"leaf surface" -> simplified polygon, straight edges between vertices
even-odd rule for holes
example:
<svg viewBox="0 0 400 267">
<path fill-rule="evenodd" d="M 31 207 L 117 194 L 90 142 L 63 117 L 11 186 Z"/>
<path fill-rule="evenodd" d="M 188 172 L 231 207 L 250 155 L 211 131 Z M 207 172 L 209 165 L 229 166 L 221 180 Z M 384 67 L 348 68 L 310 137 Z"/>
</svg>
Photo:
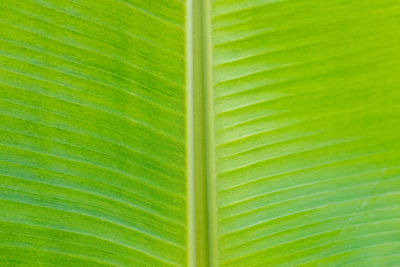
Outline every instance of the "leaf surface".
<svg viewBox="0 0 400 267">
<path fill-rule="evenodd" d="M 400 108 L 399 104 L 400 64 L 399 1 L 277 1 L 269 0 L 251 1 L 214 0 L 212 6 L 213 76 L 216 168 L 215 175 L 217 196 L 218 260 L 221 266 L 376 266 L 395 266 L 399 263 L 400 233 L 400 167 L 399 141 L 400 137 Z"/>
<path fill-rule="evenodd" d="M 180 1 L 109 1 L 28 0 L 24 1 L 1 1 L 0 16 L 0 110 L 1 115 L 0 140 L 0 265 L 55 266 L 171 266 L 184 265 L 186 261 L 186 191 L 185 168 L 185 104 L 184 99 L 185 81 L 184 3 Z"/>
<path fill-rule="evenodd" d="M 240 0 L 95 0 L 34 0 L 12 1 L 0 0 L 0 266 L 330 266 L 397 266 L 400 261 L 400 90 L 400 6 L 397 0 Z"/>
</svg>

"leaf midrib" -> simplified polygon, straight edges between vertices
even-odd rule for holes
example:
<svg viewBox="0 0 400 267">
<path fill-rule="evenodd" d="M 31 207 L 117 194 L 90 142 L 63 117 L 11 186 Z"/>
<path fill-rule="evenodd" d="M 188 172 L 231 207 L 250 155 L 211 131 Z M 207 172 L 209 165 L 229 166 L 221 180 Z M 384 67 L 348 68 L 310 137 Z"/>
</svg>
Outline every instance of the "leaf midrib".
<svg viewBox="0 0 400 267">
<path fill-rule="evenodd" d="M 188 218 L 188 266 L 217 266 L 216 210 L 215 197 L 215 172 L 214 138 L 212 74 L 211 43 L 211 35 L 210 0 L 188 0 L 186 12 L 186 48 L 186 89 L 187 93 L 186 100 L 186 110 L 187 116 L 186 127 L 188 184 L 187 191 L 188 204 L 187 208 Z"/>
</svg>

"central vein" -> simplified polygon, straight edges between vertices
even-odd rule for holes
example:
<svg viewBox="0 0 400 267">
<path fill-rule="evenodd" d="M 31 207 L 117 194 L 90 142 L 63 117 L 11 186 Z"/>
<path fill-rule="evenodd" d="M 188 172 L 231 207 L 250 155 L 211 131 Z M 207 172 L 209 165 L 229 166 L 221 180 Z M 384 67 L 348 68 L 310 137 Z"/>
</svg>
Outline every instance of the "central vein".
<svg viewBox="0 0 400 267">
<path fill-rule="evenodd" d="M 211 34 L 209 10 L 210 6 L 209 0 L 188 0 L 187 5 L 186 31 L 187 61 L 187 95 L 186 99 L 187 113 L 187 158 L 188 180 L 188 266 L 217 266 L 216 223 L 216 207 L 215 203 L 214 138 L 213 113 L 213 98 L 211 78 Z"/>
</svg>

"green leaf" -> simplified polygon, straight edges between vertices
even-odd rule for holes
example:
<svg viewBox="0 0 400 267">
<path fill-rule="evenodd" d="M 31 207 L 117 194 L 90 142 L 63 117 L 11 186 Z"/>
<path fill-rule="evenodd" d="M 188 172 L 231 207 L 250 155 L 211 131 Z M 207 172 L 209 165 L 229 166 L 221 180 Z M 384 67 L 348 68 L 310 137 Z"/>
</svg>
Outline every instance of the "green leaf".
<svg viewBox="0 0 400 267">
<path fill-rule="evenodd" d="M 0 0 L 0 266 L 379 266 L 397 266 L 400 261 L 400 5 L 398 0 L 203 0 L 32 0 L 12 1 Z"/>
<path fill-rule="evenodd" d="M 221 266 L 395 266 L 400 262 L 400 90 L 400 67 L 399 1 L 343 1 L 305 0 L 295 1 L 249 0 L 245 1 L 217 0 L 212 4 L 213 77 L 216 160 L 215 167 L 218 215 L 218 260 Z"/>
<path fill-rule="evenodd" d="M 21 1 L 1 1 L 0 28 L 0 87 L 1 118 L 0 135 L 0 265 L 106 266 L 173 266 L 186 264 L 186 253 L 185 118 L 185 37 L 184 24 L 185 4 L 180 1 L 103 1 L 25 0 Z"/>
</svg>

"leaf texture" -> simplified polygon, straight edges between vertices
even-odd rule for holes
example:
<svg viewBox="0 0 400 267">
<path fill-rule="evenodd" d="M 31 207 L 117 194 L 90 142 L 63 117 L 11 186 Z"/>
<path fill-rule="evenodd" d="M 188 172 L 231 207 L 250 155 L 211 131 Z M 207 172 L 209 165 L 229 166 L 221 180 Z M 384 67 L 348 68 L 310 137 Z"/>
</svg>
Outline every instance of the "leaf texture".
<svg viewBox="0 0 400 267">
<path fill-rule="evenodd" d="M 400 3 L 396 0 L 120 0 L 34 0 L 12 1 L 0 0 L 0 266 L 184 266 L 188 265 L 239 266 L 397 266 L 400 261 Z"/>
<path fill-rule="evenodd" d="M 213 0 L 212 5 L 212 52 L 215 135 L 218 247 L 220 266 L 397 266 L 400 261 L 400 146 L 400 90 L 400 45 L 399 24 L 400 6 L 398 1 L 288 0 L 263 0 L 253 1 Z"/>
<path fill-rule="evenodd" d="M 0 234 L 0 266 L 180 266 L 186 263 L 185 109 L 185 38 L 184 25 L 185 5 L 183 1 L 105 0 L 94 1 L 74 0 L 39 0 L 0 1 Z"/>
</svg>

